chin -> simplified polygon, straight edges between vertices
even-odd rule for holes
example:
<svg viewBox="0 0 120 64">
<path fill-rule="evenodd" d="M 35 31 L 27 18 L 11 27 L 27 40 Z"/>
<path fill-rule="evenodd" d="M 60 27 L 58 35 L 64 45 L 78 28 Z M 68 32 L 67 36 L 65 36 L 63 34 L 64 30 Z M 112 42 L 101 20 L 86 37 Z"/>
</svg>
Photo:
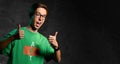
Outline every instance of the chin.
<svg viewBox="0 0 120 64">
<path fill-rule="evenodd" d="M 39 31 L 40 27 L 35 27 L 37 31 L 38 29 Z"/>
</svg>

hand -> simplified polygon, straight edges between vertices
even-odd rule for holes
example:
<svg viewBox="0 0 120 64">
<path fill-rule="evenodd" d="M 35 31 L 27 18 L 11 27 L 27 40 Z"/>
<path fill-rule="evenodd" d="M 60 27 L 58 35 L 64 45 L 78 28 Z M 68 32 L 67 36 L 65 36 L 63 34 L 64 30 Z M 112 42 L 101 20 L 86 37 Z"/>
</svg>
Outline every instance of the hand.
<svg viewBox="0 0 120 64">
<path fill-rule="evenodd" d="M 17 29 L 18 32 L 15 36 L 14 34 L 15 39 L 19 39 L 24 38 L 24 30 L 19 29 L 22 27 L 20 26 L 22 25 L 18 24 Z"/>
<path fill-rule="evenodd" d="M 56 37 L 58 33 L 59 32 L 55 32 L 55 34 L 53 35 L 49 35 L 49 41 L 54 47 L 58 47 L 58 43 L 56 39 Z"/>
</svg>

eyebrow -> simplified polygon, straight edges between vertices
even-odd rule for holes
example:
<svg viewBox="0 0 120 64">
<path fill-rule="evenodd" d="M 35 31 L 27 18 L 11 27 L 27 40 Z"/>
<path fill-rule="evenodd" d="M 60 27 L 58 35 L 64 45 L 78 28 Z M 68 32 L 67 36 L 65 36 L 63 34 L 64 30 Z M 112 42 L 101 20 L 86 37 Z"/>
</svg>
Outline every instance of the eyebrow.
<svg viewBox="0 0 120 64">
<path fill-rule="evenodd" d="M 36 11 L 35 13 L 38 13 L 45 16 L 48 14 L 41 14 L 41 13 Z"/>
</svg>

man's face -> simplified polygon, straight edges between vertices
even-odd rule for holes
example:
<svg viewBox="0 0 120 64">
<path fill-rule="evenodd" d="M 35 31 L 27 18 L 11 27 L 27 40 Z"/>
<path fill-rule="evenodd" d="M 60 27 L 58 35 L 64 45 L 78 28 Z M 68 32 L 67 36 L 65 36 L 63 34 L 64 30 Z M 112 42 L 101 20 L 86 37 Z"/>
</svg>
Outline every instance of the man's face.
<svg viewBox="0 0 120 64">
<path fill-rule="evenodd" d="M 34 15 L 33 20 L 33 24 L 32 24 L 35 30 L 36 29 L 37 30 L 41 27 L 45 20 L 47 13 L 46 9 L 42 8 L 37 8 Z"/>
</svg>

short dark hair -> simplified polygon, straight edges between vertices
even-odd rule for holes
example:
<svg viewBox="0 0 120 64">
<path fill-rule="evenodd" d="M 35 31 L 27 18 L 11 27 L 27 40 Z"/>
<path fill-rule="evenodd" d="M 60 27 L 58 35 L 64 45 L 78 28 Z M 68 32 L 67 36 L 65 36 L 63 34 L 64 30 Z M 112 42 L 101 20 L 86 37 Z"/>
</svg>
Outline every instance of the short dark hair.
<svg viewBox="0 0 120 64">
<path fill-rule="evenodd" d="M 48 14 L 48 10 L 47 5 L 46 5 L 42 3 L 39 2 L 35 3 L 31 6 L 29 10 L 29 14 L 30 18 L 33 16 L 37 8 L 42 8 L 46 9 L 46 10 Z"/>
</svg>

